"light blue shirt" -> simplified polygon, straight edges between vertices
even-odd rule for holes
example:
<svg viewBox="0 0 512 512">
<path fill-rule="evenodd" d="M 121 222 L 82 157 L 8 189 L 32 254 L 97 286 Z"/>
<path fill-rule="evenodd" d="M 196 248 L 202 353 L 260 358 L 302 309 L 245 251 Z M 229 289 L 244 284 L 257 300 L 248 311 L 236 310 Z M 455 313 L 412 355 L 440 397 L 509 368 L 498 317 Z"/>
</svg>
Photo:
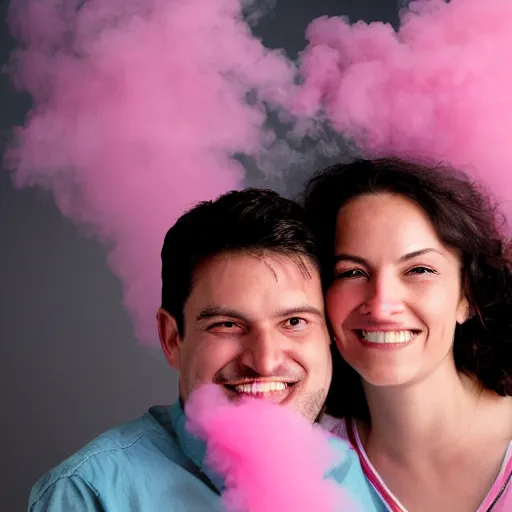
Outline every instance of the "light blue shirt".
<svg viewBox="0 0 512 512">
<path fill-rule="evenodd" d="M 222 480 L 203 464 L 205 444 L 185 431 L 185 417 L 178 401 L 169 407 L 153 407 L 140 418 L 105 432 L 69 458 L 51 470 L 36 483 L 30 494 L 28 511 L 33 512 L 165 512 L 224 511 L 221 501 Z M 344 441 L 332 437 L 333 450 L 339 450 L 343 460 L 329 475 L 342 485 L 361 506 L 361 510 L 371 512 L 385 512 L 386 509 L 365 477 L 356 454 Z"/>
</svg>

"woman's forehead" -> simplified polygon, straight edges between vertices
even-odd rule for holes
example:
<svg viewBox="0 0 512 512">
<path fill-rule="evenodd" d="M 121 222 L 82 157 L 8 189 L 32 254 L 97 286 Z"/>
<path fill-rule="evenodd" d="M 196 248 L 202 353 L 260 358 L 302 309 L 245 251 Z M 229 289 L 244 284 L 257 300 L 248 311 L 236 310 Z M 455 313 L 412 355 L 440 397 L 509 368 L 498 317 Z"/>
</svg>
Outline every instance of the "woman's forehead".
<svg viewBox="0 0 512 512">
<path fill-rule="evenodd" d="M 363 257 L 373 257 L 377 255 L 387 255 L 397 260 L 413 253 L 426 252 L 437 252 L 443 255 L 454 252 L 443 243 L 427 213 L 411 199 L 395 194 L 382 193 L 360 196 L 346 203 L 340 210 L 338 214 L 335 241 L 336 250 Z"/>
</svg>

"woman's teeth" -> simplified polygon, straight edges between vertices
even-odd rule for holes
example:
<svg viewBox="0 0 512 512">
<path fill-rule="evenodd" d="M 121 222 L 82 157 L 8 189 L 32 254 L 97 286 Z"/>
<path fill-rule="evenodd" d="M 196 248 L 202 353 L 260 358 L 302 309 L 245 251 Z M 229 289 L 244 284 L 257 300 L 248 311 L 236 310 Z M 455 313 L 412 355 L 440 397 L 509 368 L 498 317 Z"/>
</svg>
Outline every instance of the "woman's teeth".
<svg viewBox="0 0 512 512">
<path fill-rule="evenodd" d="M 288 384 L 284 382 L 253 382 L 251 383 L 247 383 L 241 384 L 234 386 L 235 390 L 240 393 L 254 394 L 261 393 L 266 393 L 274 391 L 281 391 L 285 390 L 288 386 Z"/>
<path fill-rule="evenodd" d="M 367 331 L 363 330 L 360 331 L 362 338 L 371 343 L 382 344 L 390 344 L 407 343 L 413 339 L 416 335 L 416 333 L 412 331 L 408 330 L 398 331 Z"/>
</svg>

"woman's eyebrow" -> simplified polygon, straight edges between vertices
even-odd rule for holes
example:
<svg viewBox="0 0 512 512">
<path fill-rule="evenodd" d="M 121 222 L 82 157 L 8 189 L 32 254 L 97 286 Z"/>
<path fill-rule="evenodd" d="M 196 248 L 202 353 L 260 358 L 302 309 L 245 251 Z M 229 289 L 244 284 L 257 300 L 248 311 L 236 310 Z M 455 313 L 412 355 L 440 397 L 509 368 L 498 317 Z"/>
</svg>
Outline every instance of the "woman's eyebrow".
<svg viewBox="0 0 512 512">
<path fill-rule="evenodd" d="M 347 261 L 367 266 L 369 265 L 368 261 L 363 258 L 359 256 L 347 253 L 340 253 L 335 255 L 334 262 Z M 432 248 L 427 248 L 415 251 L 406 254 L 400 257 L 398 261 L 403 262 L 408 261 L 415 258 L 431 252 L 434 252 L 444 257 L 444 256 L 439 250 Z"/>
</svg>

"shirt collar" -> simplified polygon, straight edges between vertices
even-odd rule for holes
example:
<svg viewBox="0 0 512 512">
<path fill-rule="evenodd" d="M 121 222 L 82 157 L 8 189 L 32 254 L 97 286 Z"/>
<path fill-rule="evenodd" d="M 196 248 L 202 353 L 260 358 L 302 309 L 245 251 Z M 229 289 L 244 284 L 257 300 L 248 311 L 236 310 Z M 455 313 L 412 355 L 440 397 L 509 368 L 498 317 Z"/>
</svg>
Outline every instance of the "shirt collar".
<svg viewBox="0 0 512 512">
<path fill-rule="evenodd" d="M 169 415 L 173 429 L 186 456 L 194 462 L 194 463 L 220 493 L 224 487 L 224 479 L 205 464 L 206 448 L 206 444 L 200 439 L 190 434 L 186 429 L 186 419 L 182 404 L 178 401 L 168 408 Z"/>
</svg>

